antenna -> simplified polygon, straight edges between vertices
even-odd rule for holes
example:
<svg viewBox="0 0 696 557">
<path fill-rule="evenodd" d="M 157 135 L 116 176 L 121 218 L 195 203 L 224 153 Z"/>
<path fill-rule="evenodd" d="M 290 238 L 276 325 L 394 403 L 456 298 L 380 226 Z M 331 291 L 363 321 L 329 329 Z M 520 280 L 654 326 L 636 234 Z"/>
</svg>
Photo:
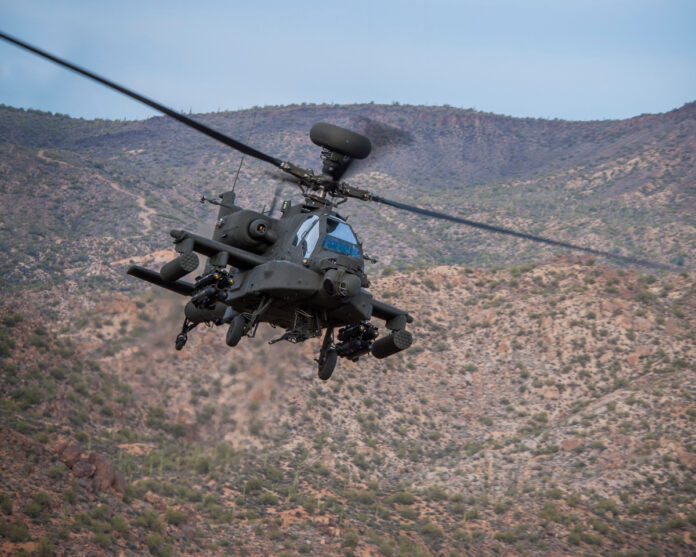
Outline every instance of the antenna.
<svg viewBox="0 0 696 557">
<path fill-rule="evenodd" d="M 237 170 L 231 191 L 234 192 L 236 187 L 237 181 L 246 155 L 247 154 L 243 153 Z M 254 111 L 251 126 L 247 139 L 248 142 L 250 140 L 252 135 L 255 121 L 257 113 L 257 111 Z"/>
</svg>

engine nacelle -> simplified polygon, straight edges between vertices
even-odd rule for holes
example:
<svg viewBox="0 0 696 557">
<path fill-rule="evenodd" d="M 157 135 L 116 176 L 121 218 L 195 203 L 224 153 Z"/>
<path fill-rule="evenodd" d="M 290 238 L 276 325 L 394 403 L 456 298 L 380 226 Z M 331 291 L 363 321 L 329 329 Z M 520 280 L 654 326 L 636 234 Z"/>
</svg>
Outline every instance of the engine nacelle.
<svg viewBox="0 0 696 557">
<path fill-rule="evenodd" d="M 221 217 L 216 224 L 214 239 L 229 245 L 256 253 L 263 253 L 278 239 L 274 229 L 277 220 L 257 212 L 249 210 L 239 210 Z"/>
</svg>

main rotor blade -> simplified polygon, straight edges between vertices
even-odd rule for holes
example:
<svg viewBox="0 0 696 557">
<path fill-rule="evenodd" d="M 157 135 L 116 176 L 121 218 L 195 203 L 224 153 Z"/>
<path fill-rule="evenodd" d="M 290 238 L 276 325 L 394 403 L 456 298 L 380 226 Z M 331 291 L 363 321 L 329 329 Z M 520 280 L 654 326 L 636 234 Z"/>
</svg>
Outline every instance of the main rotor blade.
<svg viewBox="0 0 696 557">
<path fill-rule="evenodd" d="M 62 59 L 0 31 L 0 38 L 38 55 L 115 90 L 140 102 L 230 147 L 250 156 L 280 167 L 283 161 L 257 150 L 190 118 L 118 84 Z"/>
<path fill-rule="evenodd" d="M 577 245 L 565 242 L 521 232 L 506 228 L 475 221 L 402 203 L 377 196 L 373 196 L 371 200 L 400 209 L 428 217 L 445 220 L 473 227 L 479 229 L 511 236 L 545 244 L 580 251 L 594 255 L 601 256 L 636 265 L 659 269 L 674 270 L 670 266 L 629 256 L 623 256 L 604 251 Z"/>
</svg>

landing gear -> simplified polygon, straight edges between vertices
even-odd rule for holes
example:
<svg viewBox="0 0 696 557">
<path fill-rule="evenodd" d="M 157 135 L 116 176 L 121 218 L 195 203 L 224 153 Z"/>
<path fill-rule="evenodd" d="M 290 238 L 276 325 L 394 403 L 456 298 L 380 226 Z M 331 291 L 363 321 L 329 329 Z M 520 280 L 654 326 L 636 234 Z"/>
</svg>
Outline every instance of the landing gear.
<svg viewBox="0 0 696 557">
<path fill-rule="evenodd" d="M 247 326 L 247 321 L 241 314 L 237 314 L 230 323 L 226 336 L 226 344 L 231 347 L 236 347 L 243 335 Z"/>
<path fill-rule="evenodd" d="M 323 381 L 329 380 L 336 366 L 338 355 L 333 345 L 333 327 L 327 327 L 325 335 L 319 355 L 318 361 L 318 377 Z"/>
<path fill-rule="evenodd" d="M 335 349 L 330 349 L 325 352 L 323 362 L 321 356 L 319 359 L 318 376 L 321 380 L 326 381 L 330 378 L 335 368 L 337 361 L 338 356 Z"/>
<path fill-rule="evenodd" d="M 187 341 L 187 335 L 182 333 L 180 333 L 176 338 L 175 344 L 175 348 L 178 352 L 179 351 L 184 347 Z"/>
<path fill-rule="evenodd" d="M 190 321 L 187 317 L 183 323 L 181 332 L 177 336 L 175 342 L 175 348 L 178 352 L 185 347 L 188 338 L 187 334 L 189 331 L 196 327 L 198 323 Z"/>
</svg>

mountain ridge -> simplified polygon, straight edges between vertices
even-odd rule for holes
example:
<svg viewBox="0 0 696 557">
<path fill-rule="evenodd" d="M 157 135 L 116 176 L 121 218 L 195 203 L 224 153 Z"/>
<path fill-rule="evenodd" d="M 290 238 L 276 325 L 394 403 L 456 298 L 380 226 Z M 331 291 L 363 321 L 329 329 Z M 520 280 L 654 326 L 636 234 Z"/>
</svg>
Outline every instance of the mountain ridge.
<svg viewBox="0 0 696 557">
<path fill-rule="evenodd" d="M 667 263 L 687 264 L 694 249 L 696 103 L 668 113 L 610 122 L 573 123 L 511 118 L 443 107 L 429 108 L 379 105 L 337 106 L 301 106 L 204 115 L 203 122 L 270 153 L 309 168 L 318 166 L 318 150 L 305 135 L 314 122 L 323 119 L 388 139 L 347 179 L 355 185 L 396 200 L 408 199 L 424 207 L 445 208 L 468 218 L 610 250 Z M 71 253 L 89 253 L 107 235 L 118 252 L 113 259 L 142 255 L 166 247 L 166 228 L 197 227 L 212 216 L 192 201 L 229 189 L 241 162 L 239 154 L 161 116 L 142 122 L 82 121 L 0 107 L 0 162 L 3 208 L 0 213 L 4 230 L 16 231 L 12 246 L 5 246 L 5 255 L 15 249 L 4 268 L 37 270 L 37 255 L 55 259 L 55 254 L 37 254 L 36 234 L 62 239 L 71 227 L 80 233 L 66 243 Z M 350 210 L 370 252 L 385 251 L 382 223 L 390 228 L 395 249 L 383 260 L 385 265 L 460 263 L 482 266 L 523 263 L 557 254 L 554 250 L 481 233 L 355 202 Z M 239 178 L 240 202 L 260 208 L 269 202 L 278 183 L 271 169 L 252 159 L 245 159 Z M 60 265 L 40 270 L 55 280 L 63 280 Z M 33 274 L 10 271 L 4 280 L 25 281 Z M 89 255 L 85 265 L 93 268 L 104 263 Z M 400 223 L 408 223 L 412 237 L 398 231 Z M 153 213 L 146 222 L 138 216 L 143 209 Z M 127 215 L 117 213 L 119 206 L 132 207 Z M 22 215 L 35 215 L 31 223 L 23 222 Z M 287 187 L 284 195 L 298 196 Z M 36 196 L 46 201 L 37 207 Z"/>
</svg>

